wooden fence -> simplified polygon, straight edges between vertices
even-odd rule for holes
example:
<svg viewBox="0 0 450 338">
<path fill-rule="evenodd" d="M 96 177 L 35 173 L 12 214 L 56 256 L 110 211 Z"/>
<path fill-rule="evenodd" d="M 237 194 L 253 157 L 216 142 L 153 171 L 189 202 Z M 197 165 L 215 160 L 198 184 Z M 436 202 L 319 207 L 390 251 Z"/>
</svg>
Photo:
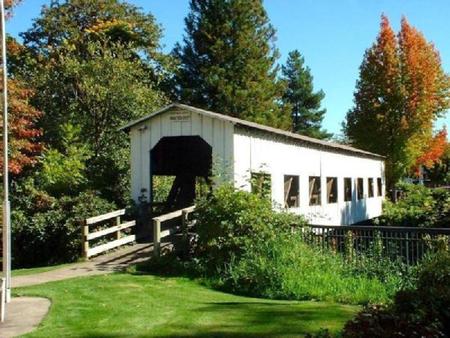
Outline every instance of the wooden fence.
<svg viewBox="0 0 450 338">
<path fill-rule="evenodd" d="M 159 257 L 161 250 L 161 239 L 176 233 L 182 231 L 184 240 L 187 240 L 188 228 L 194 225 L 194 221 L 190 222 L 189 219 L 189 215 L 195 210 L 195 206 L 191 206 L 183 209 L 178 210 L 153 218 L 153 232 L 154 250 L 153 252 L 154 256 Z M 179 220 L 173 227 L 163 230 L 161 230 L 161 227 L 164 222 L 174 221 Z"/>
<path fill-rule="evenodd" d="M 384 257 L 394 260 L 399 260 L 408 265 L 415 265 L 426 253 L 439 247 L 450 249 L 450 229 L 444 228 L 391 227 L 387 226 L 331 226 L 313 225 L 302 228 L 301 234 L 305 241 L 343 253 L 346 255 L 353 255 L 357 257 L 364 253 L 369 254 L 376 253 Z"/>
<path fill-rule="evenodd" d="M 123 236 L 123 230 L 133 227 L 137 224 L 134 220 L 123 223 L 121 223 L 121 218 L 125 213 L 125 209 L 121 209 L 105 214 L 89 218 L 85 220 L 83 228 L 83 240 L 82 251 L 83 257 L 87 258 L 117 247 L 130 243 L 136 240 L 136 234 L 130 234 Z M 99 241 L 99 238 L 107 236 L 113 236 L 113 239 L 95 246 L 91 248 L 90 241 L 95 240 Z M 99 225 L 107 223 L 112 221 L 114 221 L 114 225 L 91 232 L 90 231 L 90 227 L 94 226 L 99 227 Z"/>
</svg>

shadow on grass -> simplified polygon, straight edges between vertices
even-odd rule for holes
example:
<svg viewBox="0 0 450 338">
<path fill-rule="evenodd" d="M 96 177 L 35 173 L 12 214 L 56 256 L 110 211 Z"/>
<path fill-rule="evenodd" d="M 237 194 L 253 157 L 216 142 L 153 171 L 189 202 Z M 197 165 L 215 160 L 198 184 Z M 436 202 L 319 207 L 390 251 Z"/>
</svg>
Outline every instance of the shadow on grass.
<svg viewBox="0 0 450 338">
<path fill-rule="evenodd" d="M 201 338 L 212 337 L 303 337 L 309 333 L 318 331 L 324 327 L 329 328 L 332 332 L 341 327 L 346 319 L 350 316 L 350 311 L 345 311 L 339 306 L 330 305 L 324 306 L 318 302 L 316 307 L 311 302 L 304 306 L 297 304 L 288 304 L 284 302 L 216 302 L 206 303 L 191 313 L 193 318 L 200 318 L 206 313 L 210 316 L 209 321 L 195 320 L 191 323 L 181 323 L 172 321 L 166 325 L 170 327 L 165 334 L 137 335 L 141 337 L 170 337 L 174 338 L 189 337 L 197 337 Z M 122 337 L 137 337 L 132 335 L 97 334 L 93 332 L 80 337 L 101 337 L 105 338 Z"/>
</svg>

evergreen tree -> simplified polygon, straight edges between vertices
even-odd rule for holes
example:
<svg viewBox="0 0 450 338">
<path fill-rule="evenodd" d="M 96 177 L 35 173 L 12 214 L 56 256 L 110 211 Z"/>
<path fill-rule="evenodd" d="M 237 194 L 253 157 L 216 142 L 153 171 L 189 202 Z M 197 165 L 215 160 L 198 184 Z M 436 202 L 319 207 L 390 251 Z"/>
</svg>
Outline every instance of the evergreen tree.
<svg viewBox="0 0 450 338">
<path fill-rule="evenodd" d="M 322 129 L 321 125 L 327 109 L 321 109 L 321 102 L 326 94 L 321 90 L 314 93 L 313 82 L 313 78 L 309 67 L 305 66 L 303 57 L 298 50 L 290 52 L 285 66 L 282 67 L 283 80 L 286 82 L 287 86 L 283 99 L 284 101 L 292 106 L 292 128 L 293 132 L 320 139 L 329 139 L 333 135 Z"/>
<path fill-rule="evenodd" d="M 347 113 L 344 130 L 353 145 L 386 156 L 386 175 L 388 187 L 392 187 L 400 179 L 411 172 L 421 158 L 430 158 L 427 154 L 433 141 L 433 122 L 449 108 L 449 93 L 450 85 L 448 77 L 443 71 L 439 55 L 433 44 L 429 43 L 419 31 L 409 25 L 405 18 L 402 22 L 401 29 L 397 37 L 392 29 L 387 18 L 382 16 L 380 32 L 375 43 L 366 52 L 360 70 L 360 75 L 354 96 L 355 106 Z"/>
<path fill-rule="evenodd" d="M 176 77 L 177 89 L 176 97 L 183 102 L 236 117 L 289 130 L 290 121 L 287 109 L 280 103 L 284 85 L 276 79 L 278 69 L 275 65 L 279 53 L 274 46 L 275 30 L 271 25 L 261 0 L 190 0 L 190 12 L 185 20 L 186 30 L 183 46 L 177 44 L 174 53 L 181 63 Z"/>
</svg>

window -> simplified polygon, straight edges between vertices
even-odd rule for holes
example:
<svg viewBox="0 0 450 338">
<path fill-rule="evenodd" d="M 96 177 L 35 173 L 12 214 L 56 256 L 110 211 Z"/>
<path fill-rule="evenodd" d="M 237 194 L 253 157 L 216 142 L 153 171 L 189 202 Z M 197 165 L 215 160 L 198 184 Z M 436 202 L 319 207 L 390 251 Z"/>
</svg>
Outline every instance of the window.
<svg viewBox="0 0 450 338">
<path fill-rule="evenodd" d="M 320 177 L 315 176 L 311 176 L 310 178 L 309 176 L 309 204 L 312 205 L 320 205 L 321 203 L 321 188 Z"/>
<path fill-rule="evenodd" d="M 350 178 L 344 178 L 344 201 L 351 201 L 352 199 L 352 179 Z"/>
<path fill-rule="evenodd" d="M 299 176 L 288 175 L 284 175 L 284 204 L 285 208 L 292 208 L 299 207 Z"/>
<path fill-rule="evenodd" d="M 377 192 L 378 196 L 382 196 L 382 182 L 381 178 L 377 178 Z"/>
<path fill-rule="evenodd" d="M 368 197 L 370 198 L 374 197 L 374 183 L 373 178 L 368 178 Z"/>
<path fill-rule="evenodd" d="M 363 199 L 364 195 L 363 178 L 357 178 L 357 198 L 358 200 Z"/>
<path fill-rule="evenodd" d="M 257 173 L 251 173 L 251 191 L 261 197 L 270 199 L 271 197 L 271 175 L 267 173 L 259 172 Z"/>
<path fill-rule="evenodd" d="M 327 199 L 328 203 L 336 203 L 337 201 L 337 177 L 327 177 Z"/>
</svg>

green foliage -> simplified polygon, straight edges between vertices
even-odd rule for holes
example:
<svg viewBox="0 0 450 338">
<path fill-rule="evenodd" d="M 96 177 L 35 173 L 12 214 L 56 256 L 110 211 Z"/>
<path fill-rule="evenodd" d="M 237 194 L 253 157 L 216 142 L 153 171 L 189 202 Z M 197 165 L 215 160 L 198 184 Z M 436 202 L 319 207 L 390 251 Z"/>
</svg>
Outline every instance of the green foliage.
<svg viewBox="0 0 450 338">
<path fill-rule="evenodd" d="M 256 195 L 243 191 L 236 190 L 230 185 L 225 184 L 215 189 L 212 194 L 197 201 L 196 216 L 197 221 L 198 245 L 197 252 L 202 258 L 211 274 L 223 270 L 233 257 L 238 258 L 248 249 L 247 244 L 256 241 L 264 241 L 271 237 L 275 236 L 275 232 L 284 232 L 289 231 L 292 225 L 299 225 L 304 223 L 303 218 L 284 212 L 273 212 L 270 200 L 262 199 Z"/>
<path fill-rule="evenodd" d="M 415 288 L 402 290 L 395 295 L 393 304 L 386 306 L 378 306 L 366 308 L 354 319 L 348 322 L 344 329 L 343 337 L 355 338 L 360 337 L 417 337 L 448 337 L 450 333 L 450 253 L 446 251 L 441 251 L 423 262 L 418 273 L 418 280 Z"/>
<path fill-rule="evenodd" d="M 292 128 L 293 132 L 320 139 L 329 139 L 333 135 L 322 129 L 321 125 L 327 109 L 321 109 L 321 102 L 325 96 L 323 91 L 314 92 L 313 83 L 313 78 L 311 74 L 310 68 L 304 65 L 304 58 L 297 49 L 289 53 L 286 65 L 282 67 L 283 80 L 287 83 L 287 87 L 282 100 L 292 106 Z"/>
<path fill-rule="evenodd" d="M 378 274 L 370 275 L 364 269 L 356 270 L 338 254 L 315 247 L 309 246 L 300 240 L 297 234 L 282 233 L 262 241 L 247 241 L 244 252 L 241 258 L 232 256 L 229 263 L 221 277 L 221 282 L 226 289 L 254 296 L 282 299 L 294 299 L 301 300 L 308 299 L 331 300 L 346 303 L 358 304 L 371 302 L 387 302 L 398 288 L 399 280 L 390 274 L 385 280 L 381 280 Z"/>
<path fill-rule="evenodd" d="M 177 99 L 196 106 L 240 118 L 284 129 L 290 129 L 289 108 L 279 104 L 284 88 L 283 83 L 277 80 L 277 66 L 278 52 L 274 45 L 275 31 L 270 22 L 261 0 L 234 0 L 230 1 L 214 0 L 191 0 L 189 13 L 186 19 L 186 32 L 183 45 L 177 45 L 173 53 L 180 61 L 179 71 L 176 76 Z"/>
<path fill-rule="evenodd" d="M 383 208 L 383 215 L 379 217 L 376 221 L 379 225 L 394 226 L 430 227 L 449 227 L 450 221 L 450 191 L 442 189 L 431 189 L 420 185 L 406 184 L 402 184 L 398 186 L 403 192 L 402 196 L 397 203 L 385 201 Z"/>
<path fill-rule="evenodd" d="M 250 182 L 253 195 L 254 194 L 255 194 L 261 198 L 264 198 L 270 200 L 271 198 L 271 175 L 263 172 L 252 172 L 251 175 Z"/>
<path fill-rule="evenodd" d="M 117 129 L 125 123 L 142 116 L 166 103 L 166 97 L 161 89 L 171 65 L 171 59 L 161 53 L 159 43 L 161 32 L 153 17 L 130 4 L 113 0 L 88 1 L 82 0 L 54 1 L 49 7 L 44 8 L 31 29 L 23 34 L 24 44 L 20 67 L 16 67 L 16 76 L 27 78 L 36 90 L 32 101 L 35 106 L 46 112 L 40 123 L 44 131 L 44 141 L 53 149 L 63 149 L 64 135 L 59 126 L 69 124 L 79 128 L 82 139 L 90 154 L 87 164 L 86 177 L 91 188 L 102 192 L 105 197 L 124 206 L 129 195 L 129 144 L 127 135 Z M 56 162 L 59 154 L 51 153 Z"/>
<path fill-rule="evenodd" d="M 68 193 L 73 194 L 79 190 L 87 181 L 86 176 L 86 160 L 91 156 L 88 147 L 80 139 L 80 129 L 69 124 L 66 124 L 62 126 L 62 152 L 57 149 L 48 149 L 44 152 L 42 162 L 42 168 L 38 174 L 39 183 L 44 190 L 54 195 L 60 195 L 64 193 Z"/>
<path fill-rule="evenodd" d="M 376 267 L 366 268 L 346 261 L 343 256 L 304 243 L 300 233 L 293 232 L 293 226 L 300 227 L 306 223 L 302 218 L 289 213 L 273 211 L 271 202 L 254 194 L 242 191 L 236 191 L 233 187 L 225 185 L 218 188 L 209 196 L 197 202 L 197 225 L 198 240 L 196 252 L 200 270 L 212 278 L 214 284 L 229 291 L 260 297 L 291 299 L 312 299 L 331 300 L 351 303 L 386 302 L 401 285 L 402 275 L 396 272 L 393 265 L 388 265 L 382 260 Z M 378 260 L 367 258 L 366 263 L 370 264 Z"/>
<path fill-rule="evenodd" d="M 35 184 L 33 179 L 29 178 L 21 182 L 14 184 L 12 193 L 13 201 L 12 217 L 13 267 L 27 267 L 61 263 L 73 261 L 80 257 L 81 249 L 81 223 L 85 218 L 114 210 L 115 206 L 101 198 L 93 192 L 86 191 L 76 196 L 64 196 L 56 198 L 39 189 Z"/>
</svg>

